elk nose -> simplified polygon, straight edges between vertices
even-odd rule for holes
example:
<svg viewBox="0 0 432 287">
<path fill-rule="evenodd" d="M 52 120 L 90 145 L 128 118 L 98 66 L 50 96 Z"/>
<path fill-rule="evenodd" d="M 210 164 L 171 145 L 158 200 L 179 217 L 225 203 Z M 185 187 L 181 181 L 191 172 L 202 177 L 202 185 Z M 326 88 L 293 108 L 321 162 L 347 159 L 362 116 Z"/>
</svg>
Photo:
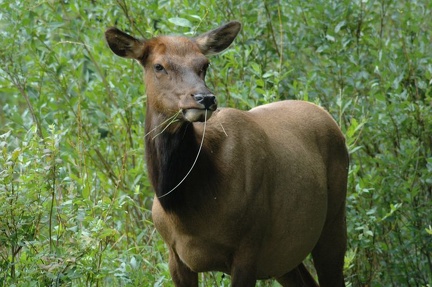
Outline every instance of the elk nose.
<svg viewBox="0 0 432 287">
<path fill-rule="evenodd" d="M 217 102 L 216 97 L 212 94 L 197 94 L 193 95 L 194 98 L 197 103 L 204 105 L 205 109 L 208 110 L 215 110 L 216 108 Z"/>
</svg>

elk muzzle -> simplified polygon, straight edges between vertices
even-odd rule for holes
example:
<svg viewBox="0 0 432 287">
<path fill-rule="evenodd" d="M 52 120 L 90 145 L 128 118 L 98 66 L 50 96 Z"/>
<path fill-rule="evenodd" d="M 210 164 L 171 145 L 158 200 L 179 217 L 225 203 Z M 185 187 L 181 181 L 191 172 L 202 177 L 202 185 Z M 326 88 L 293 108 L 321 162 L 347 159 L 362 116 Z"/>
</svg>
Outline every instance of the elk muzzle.
<svg viewBox="0 0 432 287">
<path fill-rule="evenodd" d="M 195 101 L 196 107 L 193 108 L 183 109 L 183 114 L 185 119 L 190 122 L 203 121 L 205 120 L 205 115 L 207 110 L 207 121 L 211 116 L 213 111 L 217 110 L 217 102 L 216 97 L 212 94 L 203 94 L 200 93 L 192 95 L 193 100 Z"/>
</svg>

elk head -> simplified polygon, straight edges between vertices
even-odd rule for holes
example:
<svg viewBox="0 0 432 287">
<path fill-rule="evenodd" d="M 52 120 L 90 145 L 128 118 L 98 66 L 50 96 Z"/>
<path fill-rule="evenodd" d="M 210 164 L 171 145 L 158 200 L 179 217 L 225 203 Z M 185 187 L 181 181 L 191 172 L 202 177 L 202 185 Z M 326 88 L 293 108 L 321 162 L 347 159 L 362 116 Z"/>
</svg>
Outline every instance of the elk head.
<svg viewBox="0 0 432 287">
<path fill-rule="evenodd" d="M 104 33 L 110 48 L 117 56 L 136 59 L 144 68 L 145 72 L 144 81 L 146 86 L 148 101 L 148 112 L 156 116 L 161 116 L 161 119 L 171 117 L 180 111 L 178 119 L 192 122 L 204 120 L 205 110 L 209 118 L 217 106 L 216 98 L 206 85 L 205 80 L 206 72 L 209 65 L 209 61 L 206 56 L 221 52 L 230 45 L 240 30 L 241 26 L 240 22 L 232 21 L 214 30 L 193 38 L 178 36 L 162 36 L 149 39 L 137 39 L 116 28 L 110 28 Z"/>
</svg>

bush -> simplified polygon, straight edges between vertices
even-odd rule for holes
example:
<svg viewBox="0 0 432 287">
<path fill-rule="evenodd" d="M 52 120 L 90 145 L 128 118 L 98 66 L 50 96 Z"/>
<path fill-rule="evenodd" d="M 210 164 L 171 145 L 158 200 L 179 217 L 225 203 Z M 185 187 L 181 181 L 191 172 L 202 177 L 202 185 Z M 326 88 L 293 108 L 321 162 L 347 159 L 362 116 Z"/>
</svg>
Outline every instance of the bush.
<svg viewBox="0 0 432 287">
<path fill-rule="evenodd" d="M 430 286 L 432 282 L 432 217 L 431 213 L 432 181 L 432 52 L 430 48 L 432 4 L 427 1 L 292 1 L 285 3 L 274 1 L 243 1 L 241 5 L 234 1 L 149 1 L 104 3 L 92 1 L 1 2 L 0 10 L 0 286 L 140 286 L 144 283 L 156 286 L 170 286 L 166 249 L 150 220 L 152 193 L 145 170 L 144 147 L 145 87 L 141 84 L 142 70 L 136 63 L 115 58 L 104 43 L 103 34 L 106 27 L 115 25 L 135 35 L 148 38 L 158 34 L 194 34 L 206 31 L 232 19 L 243 21 L 243 29 L 232 48 L 213 59 L 207 82 L 223 105 L 245 109 L 268 102 L 286 99 L 308 100 L 326 107 L 341 126 L 346 136 L 351 158 L 347 209 L 349 242 L 345 271 L 348 286 Z M 228 286 L 230 280 L 217 272 L 201 276 L 202 286 Z M 274 286 L 274 282 L 265 280 L 260 286 Z"/>
</svg>

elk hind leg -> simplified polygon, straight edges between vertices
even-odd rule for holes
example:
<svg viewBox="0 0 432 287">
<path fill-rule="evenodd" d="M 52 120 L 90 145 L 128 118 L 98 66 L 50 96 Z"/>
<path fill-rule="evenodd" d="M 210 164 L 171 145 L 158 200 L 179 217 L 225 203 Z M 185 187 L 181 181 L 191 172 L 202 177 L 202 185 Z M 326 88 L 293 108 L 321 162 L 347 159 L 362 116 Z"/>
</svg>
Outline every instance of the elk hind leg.
<svg viewBox="0 0 432 287">
<path fill-rule="evenodd" d="M 331 222 L 327 222 L 317 244 L 312 251 L 312 255 L 320 286 L 323 287 L 341 287 L 345 286 L 343 274 L 344 259 L 346 248 L 346 237 L 345 206 L 342 206 L 338 216 Z"/>
<path fill-rule="evenodd" d="M 344 263 L 344 258 L 346 250 L 347 241 L 346 218 L 345 204 L 346 200 L 348 168 L 349 161 L 344 142 L 337 142 L 333 147 L 332 152 L 335 156 L 333 160 L 329 161 L 327 177 L 328 191 L 328 209 L 325 223 L 322 232 L 318 241 L 312 252 L 314 264 L 318 276 L 318 280 L 321 287 L 341 287 L 345 286 L 343 273 Z"/>
</svg>

